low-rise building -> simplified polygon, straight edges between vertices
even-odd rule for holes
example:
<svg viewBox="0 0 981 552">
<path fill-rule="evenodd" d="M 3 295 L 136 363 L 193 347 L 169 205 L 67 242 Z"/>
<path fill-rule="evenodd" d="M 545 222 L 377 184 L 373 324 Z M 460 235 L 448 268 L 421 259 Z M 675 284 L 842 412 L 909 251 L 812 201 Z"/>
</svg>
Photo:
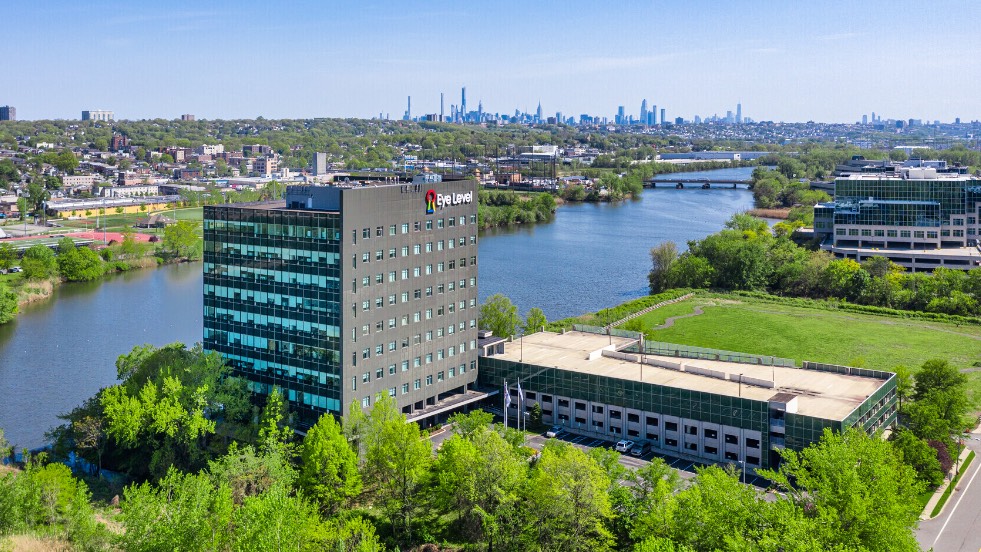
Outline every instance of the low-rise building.
<svg viewBox="0 0 981 552">
<path fill-rule="evenodd" d="M 871 433 L 894 422 L 897 414 L 896 377 L 892 373 L 807 362 L 798 368 L 792 360 L 646 341 L 640 333 L 613 331 L 613 335 L 601 334 L 602 328 L 577 327 L 577 331 L 561 333 L 539 332 L 501 346 L 500 341 L 480 348 L 478 387 L 509 391 L 512 397 L 508 415 L 516 420 L 519 410 L 517 383 L 526 395 L 519 408 L 527 413 L 540 404 L 543 422 L 562 426 L 572 431 L 612 439 L 649 440 L 656 451 L 709 463 L 743 463 L 749 469 L 773 467 L 779 462 L 779 448 L 799 450 L 819 440 L 825 427 L 838 431 L 854 427 Z M 492 410 L 504 410 L 500 393 L 484 405 Z"/>
</svg>

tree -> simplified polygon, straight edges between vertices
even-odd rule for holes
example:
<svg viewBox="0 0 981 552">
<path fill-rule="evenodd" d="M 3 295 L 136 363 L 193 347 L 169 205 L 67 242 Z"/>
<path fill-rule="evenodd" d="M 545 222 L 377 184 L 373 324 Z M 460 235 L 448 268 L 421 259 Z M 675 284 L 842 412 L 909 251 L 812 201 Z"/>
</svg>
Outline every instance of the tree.
<svg viewBox="0 0 981 552">
<path fill-rule="evenodd" d="M 542 309 L 533 306 L 529 311 L 521 331 L 528 334 L 542 331 L 543 327 L 547 326 L 548 322 Z"/>
<path fill-rule="evenodd" d="M 4 324 L 14 319 L 18 311 L 18 297 L 16 293 L 10 290 L 5 282 L 0 282 L 0 324 Z"/>
<path fill-rule="evenodd" d="M 457 434 L 443 442 L 432 470 L 433 488 L 433 502 L 443 511 L 456 513 L 455 526 L 460 535 L 469 542 L 489 541 L 490 545 L 508 549 L 507 543 L 513 543 L 516 536 L 514 529 L 519 507 L 519 494 L 527 475 L 527 463 L 520 453 L 497 432 L 485 425 L 466 435 Z"/>
<path fill-rule="evenodd" d="M 278 386 L 274 386 L 267 396 L 267 400 L 259 421 L 258 434 L 258 442 L 260 450 L 265 453 L 276 451 L 287 453 L 292 438 L 293 432 L 287 423 L 288 419 L 288 407 Z"/>
<path fill-rule="evenodd" d="M 173 224 L 164 228 L 163 248 L 175 257 L 189 259 L 196 256 L 198 247 L 200 241 L 196 233 L 197 223 L 190 221 L 179 221 Z"/>
<path fill-rule="evenodd" d="M 677 247 L 674 242 L 666 241 L 654 247 L 650 250 L 650 254 L 652 262 L 652 267 L 648 275 L 650 292 L 652 294 L 660 293 L 668 288 L 668 275 L 671 268 L 678 257 Z"/>
<path fill-rule="evenodd" d="M 933 488 L 937 487 L 943 482 L 945 473 L 941 469 L 941 465 L 938 459 L 937 452 L 927 441 L 916 436 L 910 430 L 901 428 L 894 432 L 890 439 L 893 446 L 903 462 L 912 467 L 916 472 L 918 480 Z"/>
<path fill-rule="evenodd" d="M 303 441 L 301 452 L 301 466 L 299 480 L 299 486 L 306 496 L 318 502 L 323 513 L 333 515 L 349 500 L 357 496 L 361 490 L 361 479 L 358 469 L 358 459 L 333 416 L 329 413 L 322 416 L 308 432 Z"/>
<path fill-rule="evenodd" d="M 707 259 L 686 252 L 677 261 L 673 263 L 667 276 L 668 288 L 682 287 L 700 289 L 711 287 L 715 271 Z"/>
<path fill-rule="evenodd" d="M 758 470 L 761 475 L 773 481 L 787 494 L 789 500 L 811 520 L 810 534 L 821 542 L 825 550 L 910 551 L 920 550 L 912 531 L 921 512 L 916 497 L 922 487 L 911 467 L 902 462 L 889 443 L 855 428 L 839 434 L 826 428 L 820 442 L 800 451 L 785 448 L 781 452 L 782 462 L 778 471 Z"/>
<path fill-rule="evenodd" d="M 480 329 L 490 330 L 497 336 L 506 338 L 515 334 L 517 327 L 517 307 L 505 296 L 501 294 L 494 294 L 488 298 L 480 308 L 479 325 Z"/>
<path fill-rule="evenodd" d="M 64 149 L 52 160 L 51 164 L 53 165 L 61 171 L 67 173 L 74 170 L 79 164 L 78 159 L 72 151 L 68 149 Z"/>
<path fill-rule="evenodd" d="M 382 394 L 366 416 L 357 404 L 352 404 L 350 412 L 344 421 L 346 435 L 357 442 L 363 482 L 374 503 L 379 506 L 390 520 L 396 539 L 404 545 L 412 541 L 412 520 L 421 503 L 422 486 L 432 461 L 431 441 L 423 438 L 418 424 L 406 422 L 405 416 L 398 411 L 394 399 Z"/>
<path fill-rule="evenodd" d="M 50 193 L 41 183 L 37 183 L 36 179 L 27 186 L 27 202 L 29 207 L 34 210 L 37 215 L 44 217 L 44 205 L 47 200 L 51 198 Z"/>
<path fill-rule="evenodd" d="M 226 550 L 232 538 L 229 532 L 232 522 L 233 505 L 230 491 L 226 485 L 215 485 L 207 474 L 184 474 L 172 467 L 157 486 L 147 483 L 127 487 L 120 505 L 122 510 L 121 518 L 126 529 L 120 537 L 123 549 L 138 551 L 179 550 Z"/>
<path fill-rule="evenodd" d="M 612 515 L 608 491 L 610 484 L 609 478 L 595 461 L 578 449 L 563 442 L 549 441 L 532 471 L 523 496 L 528 517 L 525 532 L 526 543 L 544 550 L 592 551 L 608 549 L 611 544 L 611 535 L 603 523 Z"/>
<path fill-rule="evenodd" d="M 24 277 L 29 280 L 44 280 L 49 278 L 53 275 L 57 265 L 55 254 L 49 247 L 39 244 L 27 248 L 21 260 Z"/>
<path fill-rule="evenodd" d="M 17 262 L 17 253 L 10 243 L 5 242 L 0 245 L 0 270 L 8 270 Z"/>
<path fill-rule="evenodd" d="M 950 444 L 952 434 L 959 434 L 967 424 L 966 415 L 970 406 L 966 390 L 967 376 L 944 360 L 934 359 L 924 363 L 919 371 L 914 375 L 913 402 L 906 408 L 910 418 L 909 423 L 910 427 L 918 437 L 929 440 L 938 440 Z"/>
<path fill-rule="evenodd" d="M 479 409 L 466 413 L 458 412 L 449 417 L 447 424 L 453 427 L 454 433 L 463 437 L 468 438 L 482 429 L 492 425 L 494 417 L 492 414 Z"/>
<path fill-rule="evenodd" d="M 105 271 L 103 261 L 94 251 L 87 247 L 76 247 L 71 238 L 65 237 L 59 243 L 59 253 L 57 257 L 58 270 L 67 281 L 86 281 L 93 280 L 103 275 Z"/>
</svg>

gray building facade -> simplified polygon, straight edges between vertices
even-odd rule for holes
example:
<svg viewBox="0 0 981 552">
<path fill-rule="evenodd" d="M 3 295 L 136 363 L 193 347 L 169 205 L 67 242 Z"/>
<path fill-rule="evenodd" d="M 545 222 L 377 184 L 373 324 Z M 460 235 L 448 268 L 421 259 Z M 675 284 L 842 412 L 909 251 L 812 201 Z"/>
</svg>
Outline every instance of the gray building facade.
<svg viewBox="0 0 981 552">
<path fill-rule="evenodd" d="M 204 348 L 219 352 L 257 395 L 267 394 L 273 386 L 279 387 L 301 417 L 300 426 L 312 424 L 322 413 L 347 414 L 352 404 L 368 409 L 381 394 L 390 395 L 409 419 L 419 419 L 466 392 L 476 379 L 478 298 L 477 293 L 477 184 L 472 180 L 441 181 L 433 176 L 410 182 L 394 179 L 350 182 L 329 186 L 289 186 L 285 202 L 205 207 L 204 300 Z"/>
</svg>

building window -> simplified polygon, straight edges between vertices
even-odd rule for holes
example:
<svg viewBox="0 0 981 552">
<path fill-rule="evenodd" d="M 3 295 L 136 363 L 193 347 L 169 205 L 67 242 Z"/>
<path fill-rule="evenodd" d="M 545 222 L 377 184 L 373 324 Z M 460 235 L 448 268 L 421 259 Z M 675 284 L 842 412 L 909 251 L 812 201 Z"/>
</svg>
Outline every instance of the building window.
<svg viewBox="0 0 981 552">
<path fill-rule="evenodd" d="M 711 429 L 704 429 L 704 437 L 706 438 L 713 439 L 717 439 L 717 430 Z"/>
<path fill-rule="evenodd" d="M 713 455 L 717 455 L 719 450 L 715 447 L 709 446 L 705 446 L 703 451 L 707 454 Z"/>
<path fill-rule="evenodd" d="M 426 386 L 431 386 L 433 383 L 433 376 L 431 375 L 427 375 L 426 378 Z"/>
<path fill-rule="evenodd" d="M 391 236 L 395 236 L 396 234 L 396 225 L 390 225 L 389 230 L 389 235 Z"/>
<path fill-rule="evenodd" d="M 418 390 L 421 389 L 421 379 L 418 379 L 418 378 L 414 380 L 413 384 L 413 388 L 414 390 Z"/>
<path fill-rule="evenodd" d="M 685 429 L 685 433 L 689 434 L 690 435 L 697 435 L 698 430 L 697 426 L 686 426 Z"/>
<path fill-rule="evenodd" d="M 726 460 L 735 461 L 739 460 L 738 459 L 738 455 L 736 453 L 726 451 L 728 452 L 725 452 L 724 456 Z"/>
<path fill-rule="evenodd" d="M 382 369 L 377 369 L 375 375 L 376 379 L 382 379 L 384 375 L 384 370 Z"/>
<path fill-rule="evenodd" d="M 646 420 L 647 425 L 652 427 L 656 427 L 659 425 L 659 421 L 656 417 L 648 416 L 647 415 Z"/>
<path fill-rule="evenodd" d="M 389 397 L 395 397 L 396 395 L 396 387 L 393 387 L 389 389 Z"/>
<path fill-rule="evenodd" d="M 366 408 L 370 407 L 370 396 L 367 396 L 362 399 L 362 408 Z"/>
<path fill-rule="evenodd" d="M 678 424 L 674 422 L 666 422 L 665 425 L 665 429 L 668 431 L 677 431 L 678 429 Z"/>
<path fill-rule="evenodd" d="M 431 220 L 427 220 L 426 223 L 426 230 L 432 230 L 433 228 L 432 222 Z"/>
<path fill-rule="evenodd" d="M 677 447 L 679 442 L 675 439 L 668 438 L 666 439 L 665 440 L 665 445 L 671 447 Z"/>
<path fill-rule="evenodd" d="M 747 438 L 746 441 L 746 447 L 749 448 L 759 449 L 760 447 L 760 441 L 757 439 L 753 439 Z"/>
<path fill-rule="evenodd" d="M 404 383 L 403 385 L 402 383 L 401 390 L 402 394 L 406 394 L 409 393 L 409 385 L 408 383 Z"/>
<path fill-rule="evenodd" d="M 401 226 L 401 233 L 404 234 L 408 233 L 409 231 L 409 225 L 406 223 L 402 223 Z"/>
<path fill-rule="evenodd" d="M 724 438 L 726 444 L 738 444 L 739 441 L 737 436 L 728 434 L 726 434 Z"/>
</svg>

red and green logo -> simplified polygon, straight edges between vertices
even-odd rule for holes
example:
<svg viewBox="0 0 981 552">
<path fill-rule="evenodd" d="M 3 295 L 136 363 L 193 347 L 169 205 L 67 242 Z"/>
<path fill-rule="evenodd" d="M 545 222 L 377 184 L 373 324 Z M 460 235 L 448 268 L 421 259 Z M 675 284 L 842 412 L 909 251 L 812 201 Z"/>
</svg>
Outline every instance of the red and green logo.
<svg viewBox="0 0 981 552">
<path fill-rule="evenodd" d="M 426 214 L 432 214 L 435 212 L 436 204 L 436 193 L 432 188 L 426 192 L 425 196 L 426 208 Z"/>
</svg>

